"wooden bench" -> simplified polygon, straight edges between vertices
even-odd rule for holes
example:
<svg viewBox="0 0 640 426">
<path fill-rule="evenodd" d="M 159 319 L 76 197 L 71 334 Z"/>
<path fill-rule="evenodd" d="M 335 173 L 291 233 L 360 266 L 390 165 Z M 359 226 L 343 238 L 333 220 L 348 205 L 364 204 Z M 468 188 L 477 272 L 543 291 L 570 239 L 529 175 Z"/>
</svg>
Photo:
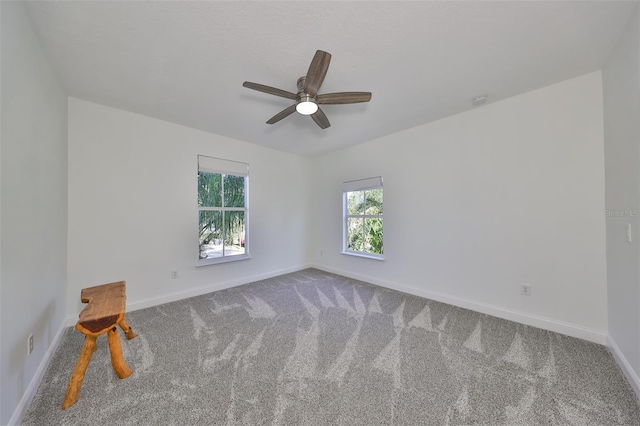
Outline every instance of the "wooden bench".
<svg viewBox="0 0 640 426">
<path fill-rule="evenodd" d="M 81 294 L 81 301 L 88 304 L 79 314 L 79 319 L 75 328 L 85 334 L 85 339 L 80 356 L 73 371 L 61 409 L 66 409 L 75 404 L 90 360 L 96 348 L 96 340 L 98 336 L 107 333 L 112 365 L 119 378 L 125 378 L 131 375 L 132 371 L 124 361 L 120 339 L 116 326 L 120 326 L 129 340 L 137 336 L 125 320 L 126 294 L 125 281 L 111 283 L 82 289 Z"/>
</svg>

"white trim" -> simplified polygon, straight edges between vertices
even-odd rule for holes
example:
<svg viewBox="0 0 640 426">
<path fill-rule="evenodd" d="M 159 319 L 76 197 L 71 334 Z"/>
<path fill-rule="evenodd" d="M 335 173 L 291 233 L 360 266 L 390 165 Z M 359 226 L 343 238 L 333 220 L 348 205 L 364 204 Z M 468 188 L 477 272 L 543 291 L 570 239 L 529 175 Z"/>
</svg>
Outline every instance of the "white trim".
<svg viewBox="0 0 640 426">
<path fill-rule="evenodd" d="M 249 170 L 249 165 L 250 164 L 233 160 L 229 160 L 202 155 L 198 155 L 198 171 L 201 171 L 209 173 L 217 173 L 227 175 L 241 176 L 245 177 L 248 176 Z"/>
<path fill-rule="evenodd" d="M 204 259 L 199 259 L 195 265 L 196 267 L 200 267 L 226 263 L 231 262 L 247 260 L 251 259 L 251 256 L 247 254 L 238 254 L 236 255 L 230 255 Z"/>
<path fill-rule="evenodd" d="M 211 285 L 207 285 L 184 291 L 172 293 L 130 302 L 128 300 L 126 310 L 130 312 L 197 296 L 262 280 L 312 267 L 311 265 L 305 264 L 297 266 L 246 277 L 239 279 L 224 281 Z M 78 319 L 78 314 L 67 317 L 67 326 L 74 326 Z M 135 324 L 131 323 L 130 325 L 135 329 Z"/>
<path fill-rule="evenodd" d="M 640 401 L 640 379 L 614 340 L 609 334 L 607 337 L 607 345 L 614 358 L 624 374 L 637 396 Z"/>
<path fill-rule="evenodd" d="M 372 254 L 363 252 L 361 252 L 345 250 L 341 252 L 341 254 L 346 255 L 358 257 L 371 259 L 381 261 L 385 260 L 383 255 Z"/>
<path fill-rule="evenodd" d="M 373 277 L 352 273 L 348 271 L 315 264 L 311 267 L 345 276 L 409 294 L 441 302 L 501 318 L 578 338 L 605 345 L 607 336 L 605 331 L 597 330 L 548 318 L 533 315 L 458 297 L 445 294 L 421 289 L 401 284 L 378 279 Z"/>
<path fill-rule="evenodd" d="M 371 189 L 383 188 L 383 180 L 382 176 L 377 176 L 379 177 L 375 177 L 343 182 L 343 192 L 348 192 L 363 191 Z"/>
<path fill-rule="evenodd" d="M 68 326 L 66 325 L 68 321 L 62 321 L 58 330 L 32 378 L 7 425 L 18 425 L 22 423 L 22 420 L 28 409 L 41 383 L 43 377 L 48 367 L 52 357 L 56 350 L 64 333 Z"/>
</svg>

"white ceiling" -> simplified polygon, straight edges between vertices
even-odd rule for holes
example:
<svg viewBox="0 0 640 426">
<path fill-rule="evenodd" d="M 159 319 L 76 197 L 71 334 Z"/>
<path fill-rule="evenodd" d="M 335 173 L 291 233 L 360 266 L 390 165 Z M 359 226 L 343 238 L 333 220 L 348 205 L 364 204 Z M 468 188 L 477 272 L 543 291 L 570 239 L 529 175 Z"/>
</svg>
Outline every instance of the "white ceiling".
<svg viewBox="0 0 640 426">
<path fill-rule="evenodd" d="M 313 156 L 350 146 L 471 109 L 471 98 L 486 93 L 493 102 L 602 68 L 637 3 L 614 1 L 464 1 L 339 1 L 269 1 L 149 2 L 127 1 L 91 2 L 57 1 L 53 2 L 29 2 L 29 8 L 47 54 L 69 95 L 279 150 Z M 296 93 L 296 79 L 306 74 L 311 59 L 318 48 L 333 54 L 328 74 L 319 93 L 342 91 L 372 91 L 372 102 L 364 104 L 322 106 L 332 125 L 323 131 L 308 117 L 294 114 L 273 125 L 264 124 L 270 117 L 291 104 L 290 100 L 242 88 L 245 79 Z"/>
</svg>

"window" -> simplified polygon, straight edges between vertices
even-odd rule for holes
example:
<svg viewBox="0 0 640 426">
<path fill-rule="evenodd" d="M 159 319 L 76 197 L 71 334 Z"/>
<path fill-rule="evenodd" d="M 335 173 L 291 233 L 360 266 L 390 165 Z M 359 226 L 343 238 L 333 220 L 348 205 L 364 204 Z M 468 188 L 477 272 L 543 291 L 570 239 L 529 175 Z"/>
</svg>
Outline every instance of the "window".
<svg viewBox="0 0 640 426">
<path fill-rule="evenodd" d="M 204 156 L 198 156 L 198 182 L 199 248 L 199 256 L 198 265 L 204 265 L 248 258 L 249 241 L 247 232 L 248 216 L 248 164 Z"/>
<path fill-rule="evenodd" d="M 383 259 L 383 181 L 382 176 L 360 180 L 345 182 L 343 186 L 344 224 L 343 247 L 343 253 Z"/>
</svg>

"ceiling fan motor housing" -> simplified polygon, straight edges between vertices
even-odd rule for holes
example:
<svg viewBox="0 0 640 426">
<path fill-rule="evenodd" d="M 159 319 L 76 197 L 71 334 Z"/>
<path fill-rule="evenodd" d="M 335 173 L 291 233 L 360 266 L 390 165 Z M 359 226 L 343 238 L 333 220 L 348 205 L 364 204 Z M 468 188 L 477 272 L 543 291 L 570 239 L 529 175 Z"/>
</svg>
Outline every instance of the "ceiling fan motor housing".
<svg viewBox="0 0 640 426">
<path fill-rule="evenodd" d="M 317 98 L 313 96 L 311 96 L 302 92 L 299 92 L 297 96 L 297 101 L 298 103 L 303 102 L 310 102 L 317 103 Z"/>
<path fill-rule="evenodd" d="M 298 79 L 297 83 L 298 91 L 296 101 L 296 108 L 297 112 L 303 115 L 310 115 L 315 113 L 318 109 L 316 96 L 312 96 L 304 92 L 304 87 L 306 79 L 306 75 Z"/>
</svg>

